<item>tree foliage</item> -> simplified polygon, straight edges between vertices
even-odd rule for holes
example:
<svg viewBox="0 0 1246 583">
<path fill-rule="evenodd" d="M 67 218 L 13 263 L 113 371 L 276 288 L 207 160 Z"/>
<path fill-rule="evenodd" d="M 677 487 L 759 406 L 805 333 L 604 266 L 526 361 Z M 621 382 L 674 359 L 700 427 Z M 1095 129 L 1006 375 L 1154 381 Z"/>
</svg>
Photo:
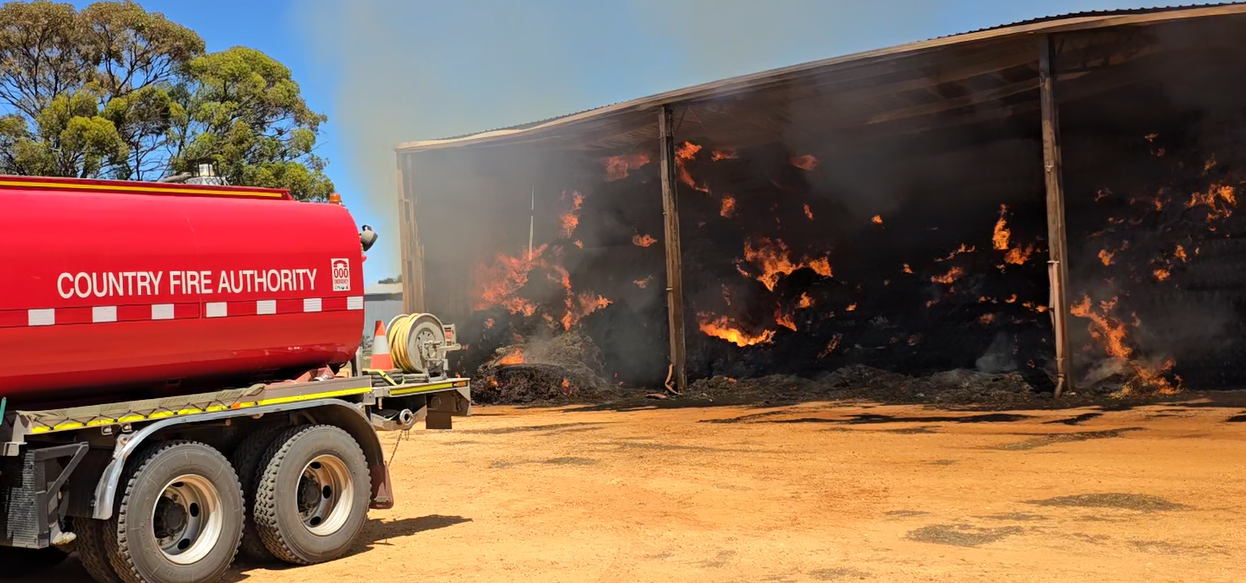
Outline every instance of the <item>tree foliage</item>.
<svg viewBox="0 0 1246 583">
<path fill-rule="evenodd" d="M 327 162 L 315 154 L 316 138 L 325 117 L 309 109 L 287 67 L 259 51 L 241 46 L 209 54 L 197 33 L 132 2 L 96 2 L 79 11 L 69 4 L 39 1 L 0 4 L 0 173 L 148 181 L 192 169 L 209 160 L 231 184 L 286 188 L 298 199 L 324 200 L 334 187 L 322 171 Z"/>
</svg>

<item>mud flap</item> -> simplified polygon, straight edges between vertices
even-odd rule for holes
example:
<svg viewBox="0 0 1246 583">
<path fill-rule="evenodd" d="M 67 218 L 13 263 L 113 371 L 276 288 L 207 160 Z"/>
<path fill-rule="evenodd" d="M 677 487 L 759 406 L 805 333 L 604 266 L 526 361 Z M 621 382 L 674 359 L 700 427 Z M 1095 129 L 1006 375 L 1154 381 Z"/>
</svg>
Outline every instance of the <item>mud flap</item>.
<svg viewBox="0 0 1246 583">
<path fill-rule="evenodd" d="M 387 465 L 383 464 L 370 466 L 372 490 L 372 500 L 370 508 L 380 510 L 391 509 L 394 505 L 391 480 Z"/>
</svg>

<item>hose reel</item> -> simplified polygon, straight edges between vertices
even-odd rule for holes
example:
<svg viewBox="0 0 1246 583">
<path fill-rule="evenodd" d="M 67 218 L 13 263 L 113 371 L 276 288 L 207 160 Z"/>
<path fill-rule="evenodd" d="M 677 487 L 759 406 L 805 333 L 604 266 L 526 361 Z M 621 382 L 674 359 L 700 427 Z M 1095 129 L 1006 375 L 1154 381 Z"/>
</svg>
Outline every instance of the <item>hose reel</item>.
<svg viewBox="0 0 1246 583">
<path fill-rule="evenodd" d="M 387 327 L 387 337 L 390 353 L 394 366 L 406 372 L 426 374 L 434 376 L 445 372 L 447 352 L 461 349 L 456 341 L 455 326 L 443 324 L 439 319 L 430 314 L 402 314 L 392 319 Z"/>
</svg>

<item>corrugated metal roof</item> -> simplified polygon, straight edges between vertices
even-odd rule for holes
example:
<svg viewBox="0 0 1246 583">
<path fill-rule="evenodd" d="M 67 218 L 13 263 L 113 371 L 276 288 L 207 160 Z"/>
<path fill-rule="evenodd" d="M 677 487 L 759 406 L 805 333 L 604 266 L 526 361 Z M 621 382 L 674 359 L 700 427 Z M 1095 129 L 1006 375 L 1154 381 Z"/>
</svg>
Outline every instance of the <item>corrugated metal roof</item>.
<svg viewBox="0 0 1246 583">
<path fill-rule="evenodd" d="M 581 121 L 623 110 L 631 111 L 699 97 L 704 93 L 719 91 L 728 92 L 759 80 L 809 72 L 822 68 L 868 59 L 905 54 L 958 42 L 967 42 L 1010 35 L 1106 27 L 1192 17 L 1221 15 L 1246 12 L 1246 0 L 1076 12 L 1035 18 L 878 49 L 836 57 L 719 80 L 640 98 L 618 102 L 533 122 L 437 139 L 397 144 L 395 151 L 407 152 L 464 146 L 487 141 L 502 141 L 512 136 L 558 124 L 565 120 Z M 1149 19 L 1146 16 L 1169 17 Z"/>
</svg>

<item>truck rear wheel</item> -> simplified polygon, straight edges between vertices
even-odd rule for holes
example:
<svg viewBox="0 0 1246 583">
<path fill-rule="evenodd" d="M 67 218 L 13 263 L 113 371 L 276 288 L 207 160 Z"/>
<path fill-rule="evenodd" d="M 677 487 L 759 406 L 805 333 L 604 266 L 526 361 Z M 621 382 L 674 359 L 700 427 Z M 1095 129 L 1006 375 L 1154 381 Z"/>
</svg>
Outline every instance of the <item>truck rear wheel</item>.
<svg viewBox="0 0 1246 583">
<path fill-rule="evenodd" d="M 348 433 L 334 426 L 300 426 L 285 432 L 274 441 L 261 464 L 254 513 L 257 529 L 267 549 L 279 560 L 304 565 L 337 559 L 348 551 L 363 528 L 371 496 L 370 476 L 366 459 L 359 445 Z"/>
<path fill-rule="evenodd" d="M 118 576 L 110 563 L 105 536 L 108 522 L 81 518 L 75 518 L 73 526 L 74 532 L 77 536 L 76 543 L 76 551 L 84 568 L 96 583 L 124 583 Z"/>
<path fill-rule="evenodd" d="M 242 552 L 252 558 L 260 560 L 271 560 L 275 558 L 267 549 L 260 538 L 256 528 L 253 510 L 257 493 L 256 489 L 259 466 L 269 447 L 280 432 L 288 427 L 277 426 L 264 428 L 250 435 L 239 444 L 231 457 L 231 462 L 237 473 L 241 484 L 245 503 L 244 514 L 244 531 L 241 547 Z"/>
<path fill-rule="evenodd" d="M 124 489 L 120 505 L 109 525 L 112 530 L 106 538 L 110 561 L 117 575 L 126 583 L 200 583 L 218 580 L 227 572 L 237 552 L 243 529 L 243 497 L 234 469 L 223 455 L 209 445 L 188 441 L 170 441 L 151 448 L 133 460 L 123 479 Z"/>
<path fill-rule="evenodd" d="M 67 557 L 66 553 L 55 547 L 50 547 L 42 549 L 31 549 L 8 547 L 0 547 L 0 580 L 16 579 L 40 574 L 61 564 Z"/>
</svg>

